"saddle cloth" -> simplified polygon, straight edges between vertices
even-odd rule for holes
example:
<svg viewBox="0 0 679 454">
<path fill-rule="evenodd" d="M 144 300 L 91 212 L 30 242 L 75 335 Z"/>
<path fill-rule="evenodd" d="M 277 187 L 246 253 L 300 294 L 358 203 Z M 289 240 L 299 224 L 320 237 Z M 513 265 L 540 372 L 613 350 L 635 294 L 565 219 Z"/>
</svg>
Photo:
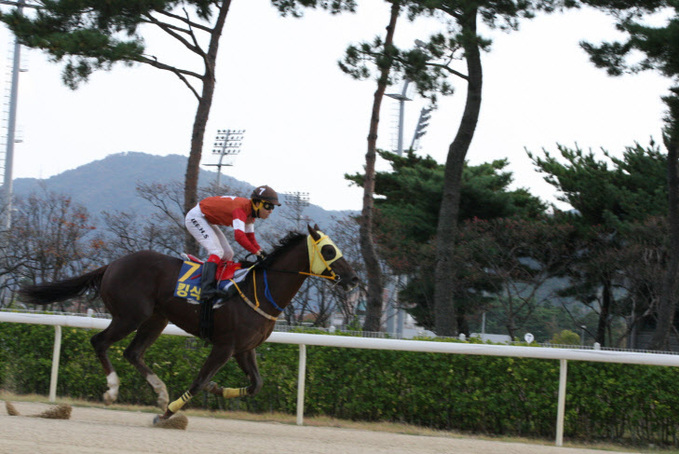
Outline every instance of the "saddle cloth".
<svg viewBox="0 0 679 454">
<path fill-rule="evenodd" d="M 192 256 L 187 256 L 183 263 L 179 273 L 175 289 L 174 295 L 178 297 L 185 298 L 191 302 L 199 302 L 201 289 L 201 278 L 203 270 L 203 262 Z M 224 264 L 218 265 L 217 274 L 218 285 L 220 289 L 225 290 L 233 284 L 232 279 L 236 282 L 241 282 L 247 273 L 248 269 L 242 269 L 240 263 L 235 263 L 228 267 Z"/>
</svg>

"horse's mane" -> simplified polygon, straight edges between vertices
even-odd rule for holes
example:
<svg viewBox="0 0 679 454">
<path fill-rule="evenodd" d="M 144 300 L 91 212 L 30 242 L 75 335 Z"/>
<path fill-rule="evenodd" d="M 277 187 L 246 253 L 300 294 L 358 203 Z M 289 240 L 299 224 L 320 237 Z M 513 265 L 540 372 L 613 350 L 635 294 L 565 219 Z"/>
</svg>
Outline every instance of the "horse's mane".
<svg viewBox="0 0 679 454">
<path fill-rule="evenodd" d="M 284 237 L 283 237 L 269 254 L 262 264 L 257 266 L 266 266 L 288 250 L 293 247 L 297 246 L 301 241 L 306 239 L 307 235 L 299 232 L 291 231 Z"/>
<path fill-rule="evenodd" d="M 267 261 L 274 258 L 279 255 L 283 253 L 287 250 L 297 245 L 301 240 L 306 239 L 306 235 L 300 232 L 290 231 L 287 235 L 280 240 L 278 245 L 274 247 L 274 248 L 268 256 Z"/>
</svg>

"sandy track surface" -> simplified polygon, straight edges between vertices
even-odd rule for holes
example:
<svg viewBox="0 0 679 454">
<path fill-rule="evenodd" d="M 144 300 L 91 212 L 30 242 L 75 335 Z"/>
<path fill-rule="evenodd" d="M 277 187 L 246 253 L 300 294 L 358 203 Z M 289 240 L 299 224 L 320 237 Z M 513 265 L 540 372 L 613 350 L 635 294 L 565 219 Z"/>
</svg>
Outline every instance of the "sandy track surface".
<svg viewBox="0 0 679 454">
<path fill-rule="evenodd" d="M 158 429 L 152 426 L 152 414 L 140 412 L 74 407 L 70 420 L 55 420 L 27 417 L 38 414 L 52 407 L 41 403 L 12 402 L 22 416 L 9 416 L 2 405 L 0 419 L 0 453 L 25 454 L 81 453 L 94 454 L 180 453 L 187 454 L 236 453 L 240 454 L 272 452 L 277 454 L 300 453 L 431 454 L 451 453 L 463 454 L 616 454 L 611 451 L 606 451 L 517 443 L 509 443 L 463 438 L 396 434 L 361 430 L 320 427 L 309 427 L 267 422 L 255 422 L 190 416 L 187 430 Z"/>
</svg>

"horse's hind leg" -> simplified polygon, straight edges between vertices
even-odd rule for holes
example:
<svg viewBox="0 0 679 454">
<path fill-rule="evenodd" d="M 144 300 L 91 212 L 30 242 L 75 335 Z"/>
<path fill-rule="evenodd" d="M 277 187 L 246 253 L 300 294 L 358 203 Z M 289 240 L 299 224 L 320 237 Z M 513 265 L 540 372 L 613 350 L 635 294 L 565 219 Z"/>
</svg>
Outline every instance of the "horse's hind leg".
<svg viewBox="0 0 679 454">
<path fill-rule="evenodd" d="M 246 395 L 253 396 L 260 391 L 263 384 L 258 368 L 256 360 L 255 350 L 253 349 L 248 351 L 239 353 L 234 356 L 239 366 L 250 381 L 250 386 L 242 388 L 224 388 L 211 381 L 206 388 L 207 391 L 225 398 L 241 397 Z"/>
<path fill-rule="evenodd" d="M 108 406 L 117 399 L 119 386 L 120 382 L 107 353 L 108 348 L 114 343 L 119 341 L 136 329 L 138 324 L 134 322 L 122 320 L 114 317 L 107 328 L 93 336 L 90 340 L 96 354 L 104 369 L 107 381 L 108 389 L 103 396 L 104 401 Z"/>
<path fill-rule="evenodd" d="M 164 415 L 158 419 L 167 419 L 182 408 L 189 400 L 201 390 L 204 389 L 207 384 L 221 368 L 229 360 L 233 353 L 233 346 L 221 344 L 214 344 L 212 349 L 206 360 L 200 370 L 198 375 L 189 388 L 181 397 L 170 403 Z"/>
<path fill-rule="evenodd" d="M 124 357 L 134 366 L 153 388 L 158 397 L 157 404 L 161 409 L 165 410 L 169 402 L 169 397 L 166 386 L 162 380 L 147 365 L 144 360 L 144 353 L 157 339 L 167 325 L 168 321 L 165 317 L 156 314 L 147 320 L 138 328 L 135 336 L 130 344 L 124 352 Z"/>
</svg>

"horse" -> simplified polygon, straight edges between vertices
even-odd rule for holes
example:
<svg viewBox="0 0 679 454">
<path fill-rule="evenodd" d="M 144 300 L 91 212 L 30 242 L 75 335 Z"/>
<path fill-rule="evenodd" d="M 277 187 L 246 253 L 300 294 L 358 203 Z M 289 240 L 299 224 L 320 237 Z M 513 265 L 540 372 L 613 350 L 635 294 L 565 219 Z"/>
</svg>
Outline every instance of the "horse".
<svg viewBox="0 0 679 454">
<path fill-rule="evenodd" d="M 112 319 L 108 327 L 91 337 L 91 343 L 105 373 L 108 388 L 102 397 L 107 405 L 116 401 L 120 385 L 119 379 L 107 354 L 109 347 L 136 330 L 136 334 L 123 355 L 146 379 L 158 396 L 157 404 L 166 413 L 156 416 L 154 423 L 168 419 L 180 410 L 186 402 L 202 390 L 228 398 L 257 395 L 263 384 L 256 361 L 255 349 L 267 339 L 273 331 L 277 318 L 290 303 L 308 276 L 322 277 L 333 281 L 348 291 L 356 287 L 359 279 L 334 242 L 316 226 L 307 226 L 308 234 L 289 232 L 262 262 L 254 264 L 244 279 L 238 284 L 236 295 L 215 306 L 213 317 L 213 334 L 208 342 L 212 344 L 211 351 L 187 391 L 171 403 L 166 385 L 144 361 L 144 353 L 158 338 L 169 321 L 195 337 L 199 335 L 200 305 L 188 303 L 186 299 L 175 296 L 174 289 L 184 260 L 152 251 L 141 251 L 124 256 L 102 267 L 80 276 L 56 282 L 24 286 L 19 291 L 20 298 L 27 303 L 43 305 L 66 300 L 91 291 L 100 296 Z M 226 388 L 210 381 L 232 356 L 249 380 L 249 386 L 241 388 Z"/>
</svg>

